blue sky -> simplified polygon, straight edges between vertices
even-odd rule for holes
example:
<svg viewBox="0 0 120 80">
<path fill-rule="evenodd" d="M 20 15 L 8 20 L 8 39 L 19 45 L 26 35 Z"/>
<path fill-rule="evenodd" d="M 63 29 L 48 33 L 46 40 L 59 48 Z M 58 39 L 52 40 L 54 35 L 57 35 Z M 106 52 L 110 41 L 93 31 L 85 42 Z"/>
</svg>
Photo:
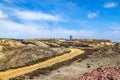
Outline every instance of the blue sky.
<svg viewBox="0 0 120 80">
<path fill-rule="evenodd" d="M 105 39 L 109 39 L 115 41 L 120 41 L 120 0 L 0 0 L 0 37 L 3 38 L 18 38 L 22 39 L 31 38 L 69 38 L 69 35 L 73 35 L 76 38 L 86 38 Z"/>
</svg>

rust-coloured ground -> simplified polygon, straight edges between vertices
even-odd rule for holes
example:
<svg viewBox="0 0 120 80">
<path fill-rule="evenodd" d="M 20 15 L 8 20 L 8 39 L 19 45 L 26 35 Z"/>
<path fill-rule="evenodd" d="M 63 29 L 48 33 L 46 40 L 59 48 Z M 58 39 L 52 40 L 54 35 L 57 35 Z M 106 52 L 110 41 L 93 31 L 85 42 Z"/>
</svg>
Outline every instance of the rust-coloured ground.
<svg viewBox="0 0 120 80">
<path fill-rule="evenodd" d="M 96 70 L 91 71 L 93 72 L 86 73 L 82 76 L 80 77 L 78 77 L 80 78 L 76 80 L 120 80 L 120 67 L 108 67 L 110 68 L 107 68 L 103 69 L 99 68 Z"/>
</svg>

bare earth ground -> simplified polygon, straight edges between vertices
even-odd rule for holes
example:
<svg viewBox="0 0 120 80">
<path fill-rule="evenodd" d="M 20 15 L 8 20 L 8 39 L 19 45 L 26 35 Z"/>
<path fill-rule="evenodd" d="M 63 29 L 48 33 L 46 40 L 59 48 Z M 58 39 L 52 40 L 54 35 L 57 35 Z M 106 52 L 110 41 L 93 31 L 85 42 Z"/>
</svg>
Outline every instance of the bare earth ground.
<svg viewBox="0 0 120 80">
<path fill-rule="evenodd" d="M 0 45 L 0 57 L 1 61 L 0 65 L 0 80 L 8 80 L 6 79 L 15 80 L 74 80 L 78 79 L 86 73 L 88 73 L 96 69 L 101 68 L 113 67 L 120 66 L 120 43 L 110 46 L 104 46 L 102 41 L 102 45 L 101 43 L 101 41 L 88 40 L 88 42 L 90 41 L 89 45 L 93 47 L 89 48 L 85 48 L 86 46 L 86 44 L 83 44 L 72 41 L 70 43 L 69 41 L 63 44 L 63 47 L 60 47 L 59 40 L 58 42 L 54 42 L 54 40 L 48 40 L 48 42 L 45 41 L 44 43 L 38 40 L 31 40 L 23 41 L 18 40 L 17 42 L 14 42 L 14 40 L 10 41 L 5 40 L 1 40 Z M 69 47 L 78 48 L 76 49 L 72 49 L 72 52 L 68 53 L 70 51 L 65 49 L 68 49 L 64 47 Z M 80 54 L 84 52 L 84 51 L 79 50 L 81 49 L 85 50 L 85 53 L 84 54 Z M 86 43 L 86 41 L 87 40 L 82 40 L 85 41 L 85 42 L 82 43 Z M 18 41 L 22 43 L 18 44 Z M 102 46 L 102 48 L 98 48 L 101 46 Z M 91 41 L 92 41 L 93 44 L 91 44 Z M 28 61 L 31 60 L 32 62 Z M 42 59 L 45 58 L 45 60 Z M 115 79 L 118 80 L 120 79 Z M 12 42 L 12 46 L 11 44 Z M 82 49 L 81 47 L 82 45 Z"/>
<path fill-rule="evenodd" d="M 87 59 L 83 60 L 74 61 L 71 65 L 67 66 L 65 66 L 56 70 L 51 72 L 50 74 L 46 75 L 40 75 L 40 77 L 36 77 L 35 80 L 75 80 L 77 79 L 84 74 L 84 73 L 89 72 L 93 70 L 98 68 L 102 68 L 113 67 L 120 66 L 120 55 L 119 51 L 120 49 L 119 49 L 120 47 L 116 45 L 117 46 L 105 48 L 101 49 L 98 51 L 89 56 Z M 86 80 L 88 80 L 87 78 Z M 118 78 L 117 80 L 119 80 Z M 119 75 L 120 77 L 120 74 Z"/>
<path fill-rule="evenodd" d="M 40 75 L 40 77 L 33 80 L 73 80 L 77 79 L 77 78 L 85 73 L 98 68 L 98 67 L 102 67 L 103 65 L 103 68 L 108 67 L 112 67 L 113 65 L 113 67 L 117 65 L 119 65 L 120 65 L 120 64 L 118 64 L 118 60 L 115 59 L 119 59 L 119 61 L 120 61 L 119 57 L 120 57 L 119 55 L 118 57 L 115 57 L 111 59 L 112 58 L 101 58 L 91 59 L 87 59 L 81 62 L 75 62 L 68 66 L 65 66 L 56 70 L 57 71 L 53 71 L 48 75 Z M 89 64 L 90 66 L 88 69 Z"/>
</svg>

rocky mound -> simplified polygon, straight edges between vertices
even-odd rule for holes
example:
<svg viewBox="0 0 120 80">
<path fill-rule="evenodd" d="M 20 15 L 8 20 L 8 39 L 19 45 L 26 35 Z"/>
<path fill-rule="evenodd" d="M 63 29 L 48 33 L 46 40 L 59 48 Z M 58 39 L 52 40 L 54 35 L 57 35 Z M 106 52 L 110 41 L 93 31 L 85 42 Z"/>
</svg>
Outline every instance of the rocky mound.
<svg viewBox="0 0 120 80">
<path fill-rule="evenodd" d="M 44 43 L 40 41 L 34 40 L 20 40 L 4 39 L 0 39 L 0 70 L 4 70 L 12 68 L 17 68 L 19 67 L 26 66 L 37 63 L 38 62 L 46 60 L 56 56 L 61 55 L 65 53 L 70 52 L 70 50 L 63 48 L 59 48 L 61 47 L 56 48 L 50 47 Z"/>
<path fill-rule="evenodd" d="M 86 73 L 78 79 L 76 80 L 120 80 L 120 67 L 110 67 L 108 68 L 103 69 L 99 68 L 96 70 L 91 71 L 93 72 Z"/>
<path fill-rule="evenodd" d="M 120 66 L 120 43 L 117 43 L 113 46 L 109 46 L 101 48 L 89 56 L 89 60 L 88 58 L 89 61 L 87 61 L 87 66 L 90 70 L 90 72 L 87 72 L 84 74 L 78 79 L 76 80 L 120 80 L 120 67 L 111 67 L 114 66 Z M 93 69 L 89 68 L 92 67 Z M 94 68 L 96 70 L 93 70 Z M 93 65 L 90 65 L 91 64 Z"/>
<path fill-rule="evenodd" d="M 96 52 L 95 51 L 92 55 L 92 57 L 96 58 L 105 57 L 112 57 L 118 55 L 120 55 L 120 43 L 117 43 L 113 46 L 109 46 L 101 48 Z"/>
<path fill-rule="evenodd" d="M 85 48 L 76 46 L 75 48 L 83 49 L 87 52 L 83 55 L 79 56 L 76 57 L 78 58 L 73 59 L 73 61 L 69 61 L 61 63 L 56 64 L 54 68 L 52 65 L 52 67 L 39 70 L 36 71 L 27 75 L 25 75 L 26 77 L 24 78 L 12 79 L 15 80 L 24 80 L 38 78 L 39 80 L 69 80 L 67 79 L 71 80 L 75 79 L 87 72 L 94 70 L 98 68 L 101 70 L 99 67 L 102 67 L 102 70 L 106 69 L 106 67 L 119 66 L 120 66 L 120 47 L 120 43 L 118 43 L 114 46 L 112 45 L 113 43 L 109 41 L 105 41 L 101 40 L 100 41 L 96 40 L 76 40 L 72 43 L 76 45 L 75 41 L 76 42 L 83 44 L 84 42 L 85 44 L 88 43 L 89 45 L 89 47 L 85 47 Z M 8 40 L 7 41 L 7 45 L 5 44 L 6 42 L 0 42 L 1 43 L 0 46 L 0 70 L 4 70 L 12 68 L 16 68 L 29 65 L 52 58 L 56 56 L 61 55 L 67 52 L 71 52 L 69 50 L 64 47 L 66 46 L 61 46 L 60 44 L 67 42 L 69 42 L 69 40 L 50 39 L 38 39 L 20 40 L 10 40 L 12 39 Z M 57 69 L 61 67 L 62 66 L 63 68 L 66 67 L 66 69 L 61 69 L 57 71 Z M 13 41 L 14 45 L 15 46 L 13 46 L 8 42 Z M 43 74 L 45 79 L 42 78 L 44 77 L 41 77 L 41 74 Z M 109 47 L 107 42 L 109 42 L 110 46 Z M 69 62 L 71 65 L 67 66 Z M 70 66 L 72 67 L 74 68 L 70 68 Z M 51 72 L 53 73 L 55 74 L 51 74 Z M 19 43 L 20 45 L 16 44 Z M 56 75 L 59 74 L 61 75 Z M 58 76 L 60 77 L 55 77 Z M 95 45 L 95 49 L 94 47 Z M 101 47 L 102 45 L 102 49 Z M 72 64 L 70 63 L 72 62 Z M 66 73 L 67 71 L 67 75 Z M 24 77 L 24 75 L 22 76 Z M 84 80 L 83 78 L 82 80 Z M 86 78 L 85 80 L 87 80 Z M 67 44 L 68 46 L 68 43 Z M 71 43 L 70 44 L 71 46 Z M 73 48 L 73 45 L 72 46 Z M 104 46 L 106 47 L 103 47 Z M 78 76 L 75 76 L 76 75 Z"/>
</svg>

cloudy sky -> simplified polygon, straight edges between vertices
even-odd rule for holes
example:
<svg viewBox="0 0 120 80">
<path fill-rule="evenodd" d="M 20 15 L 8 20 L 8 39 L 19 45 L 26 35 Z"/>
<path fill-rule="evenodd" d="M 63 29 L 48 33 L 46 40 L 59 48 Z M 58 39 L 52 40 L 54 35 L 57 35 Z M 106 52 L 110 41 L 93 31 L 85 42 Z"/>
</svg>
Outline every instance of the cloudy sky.
<svg viewBox="0 0 120 80">
<path fill-rule="evenodd" d="M 88 38 L 105 39 L 109 39 L 115 41 L 120 41 L 120 0 L 0 0 L 0 38 L 17 38 L 21 39 L 32 38 L 69 38 L 69 35 L 73 35 L 76 38 Z"/>
</svg>

